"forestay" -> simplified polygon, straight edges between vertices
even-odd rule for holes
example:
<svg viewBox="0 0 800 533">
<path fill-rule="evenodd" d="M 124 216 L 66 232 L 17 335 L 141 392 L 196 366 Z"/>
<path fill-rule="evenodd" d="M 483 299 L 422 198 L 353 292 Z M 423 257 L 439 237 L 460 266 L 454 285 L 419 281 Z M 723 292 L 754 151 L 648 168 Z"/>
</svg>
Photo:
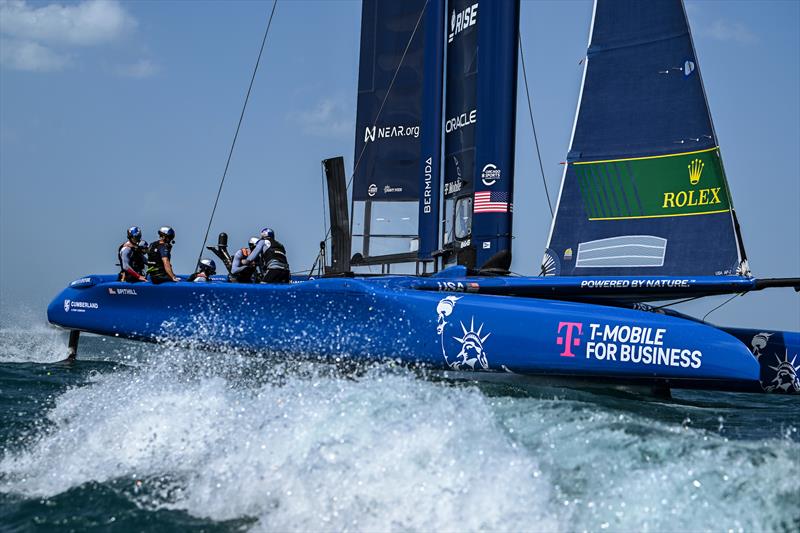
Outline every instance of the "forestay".
<svg viewBox="0 0 800 533">
<path fill-rule="evenodd" d="M 684 7 L 680 0 L 596 0 L 578 107 L 556 212 L 542 267 L 544 274 L 583 276 L 614 275 L 714 275 L 749 274 L 731 199 Z"/>
</svg>

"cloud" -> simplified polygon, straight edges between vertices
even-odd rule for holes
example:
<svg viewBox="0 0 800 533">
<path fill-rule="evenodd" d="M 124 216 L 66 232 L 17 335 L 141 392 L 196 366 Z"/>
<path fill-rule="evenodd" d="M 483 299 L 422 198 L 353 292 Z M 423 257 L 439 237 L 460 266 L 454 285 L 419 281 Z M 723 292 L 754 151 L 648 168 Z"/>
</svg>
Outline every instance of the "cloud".
<svg viewBox="0 0 800 533">
<path fill-rule="evenodd" d="M 150 77 L 158 73 L 159 69 L 157 65 L 153 64 L 149 59 L 143 59 L 134 63 L 126 65 L 121 65 L 116 68 L 116 72 L 119 76 L 131 78 L 141 79 Z"/>
<path fill-rule="evenodd" d="M 96 46 L 117 40 L 135 29 L 137 22 L 122 6 L 117 0 L 85 0 L 77 3 L 65 5 L 55 3 L 42 6 L 31 5 L 24 0 L 0 0 L 0 34 L 2 38 L 2 49 L 0 53 L 0 64 L 13 69 L 40 72 L 60 70 L 70 65 L 72 54 L 67 51 L 71 48 Z"/>
<path fill-rule="evenodd" d="M 348 106 L 344 104 L 343 99 L 324 98 L 311 108 L 290 114 L 290 120 L 295 120 L 304 132 L 313 135 L 328 137 L 342 137 L 353 134 L 354 124 L 350 117 L 355 114 Z"/>
<path fill-rule="evenodd" d="M 758 41 L 758 36 L 744 24 L 737 22 L 732 22 L 722 19 L 718 19 L 712 23 L 707 32 L 712 38 L 722 41 L 736 42 L 740 44 L 751 44 Z"/>
<path fill-rule="evenodd" d="M 48 48 L 35 42 L 23 40 L 0 39 L 0 64 L 7 66 L 12 69 L 33 72 L 45 72 L 63 70 L 70 62 L 69 56 L 55 52 Z"/>
<path fill-rule="evenodd" d="M 113 41 L 136 27 L 136 20 L 125 11 L 121 4 L 115 0 L 87 0 L 71 5 L 52 4 L 41 7 L 30 6 L 25 0 L 5 0 L 0 3 L 0 32 L 6 35 L 39 42 L 55 44 L 65 44 L 75 46 L 89 46 Z"/>
</svg>

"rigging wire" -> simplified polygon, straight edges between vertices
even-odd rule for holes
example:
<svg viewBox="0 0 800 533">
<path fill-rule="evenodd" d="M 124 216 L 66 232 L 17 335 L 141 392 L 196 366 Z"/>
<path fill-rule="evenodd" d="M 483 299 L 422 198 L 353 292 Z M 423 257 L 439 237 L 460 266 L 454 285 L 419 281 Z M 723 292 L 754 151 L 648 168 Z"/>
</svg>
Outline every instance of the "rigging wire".
<svg viewBox="0 0 800 533">
<path fill-rule="evenodd" d="M 270 13 L 260 48 L 250 81 L 237 126 L 227 158 L 224 170 L 216 196 L 203 241 L 197 261 L 198 266 L 205 248 L 212 223 L 229 167 L 234 149 L 237 140 L 256 75 L 265 46 L 266 41 L 269 33 L 277 4 L 277 0 L 274 0 Z"/>
<path fill-rule="evenodd" d="M 551 220 L 554 216 L 553 209 L 546 180 L 539 146 L 537 133 L 535 127 L 528 81 L 526 71 L 526 67 L 522 42 L 521 37 L 521 32 L 518 36 L 520 53 L 522 65 L 523 75 L 527 99 L 529 114 L 535 143 L 536 151 L 540 168 L 542 180 L 549 210 L 551 215 Z"/>
<path fill-rule="evenodd" d="M 707 317 L 712 313 L 719 309 L 730 302 L 734 299 L 739 296 L 741 296 L 745 293 L 737 293 L 732 296 L 726 300 L 709 311 L 703 316 L 702 321 L 705 322 L 706 318 Z"/>
</svg>

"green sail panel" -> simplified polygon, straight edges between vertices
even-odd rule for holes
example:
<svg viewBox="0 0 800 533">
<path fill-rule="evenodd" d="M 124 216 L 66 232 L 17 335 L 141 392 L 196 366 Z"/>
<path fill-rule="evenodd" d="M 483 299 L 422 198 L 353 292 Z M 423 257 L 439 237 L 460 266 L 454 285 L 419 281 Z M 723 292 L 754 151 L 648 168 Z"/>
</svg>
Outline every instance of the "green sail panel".
<svg viewBox="0 0 800 533">
<path fill-rule="evenodd" d="M 586 216 L 590 220 L 618 220 L 714 214 L 728 212 L 731 206 L 719 151 L 715 148 L 702 151 L 660 156 L 601 161 L 577 162 L 573 164 Z"/>
</svg>

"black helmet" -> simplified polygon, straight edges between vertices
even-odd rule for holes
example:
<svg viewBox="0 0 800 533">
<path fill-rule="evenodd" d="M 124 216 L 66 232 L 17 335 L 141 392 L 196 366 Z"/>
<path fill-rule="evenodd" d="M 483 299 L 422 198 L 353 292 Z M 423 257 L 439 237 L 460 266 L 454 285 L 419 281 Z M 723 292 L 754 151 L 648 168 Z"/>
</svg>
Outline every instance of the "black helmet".
<svg viewBox="0 0 800 533">
<path fill-rule="evenodd" d="M 251 251 L 254 249 L 260 239 L 257 237 L 251 237 L 249 240 L 248 245 Z"/>
<path fill-rule="evenodd" d="M 142 237 L 142 233 L 139 227 L 135 226 L 131 226 L 127 231 L 127 239 L 133 243 L 138 243 Z"/>
<path fill-rule="evenodd" d="M 175 233 L 174 229 L 168 226 L 162 226 L 158 231 L 158 235 L 166 240 L 174 243 Z"/>
<path fill-rule="evenodd" d="M 216 264 L 212 259 L 208 259 L 204 258 L 200 262 L 198 266 L 200 271 L 205 273 L 207 275 L 212 275 L 216 273 Z"/>
</svg>

